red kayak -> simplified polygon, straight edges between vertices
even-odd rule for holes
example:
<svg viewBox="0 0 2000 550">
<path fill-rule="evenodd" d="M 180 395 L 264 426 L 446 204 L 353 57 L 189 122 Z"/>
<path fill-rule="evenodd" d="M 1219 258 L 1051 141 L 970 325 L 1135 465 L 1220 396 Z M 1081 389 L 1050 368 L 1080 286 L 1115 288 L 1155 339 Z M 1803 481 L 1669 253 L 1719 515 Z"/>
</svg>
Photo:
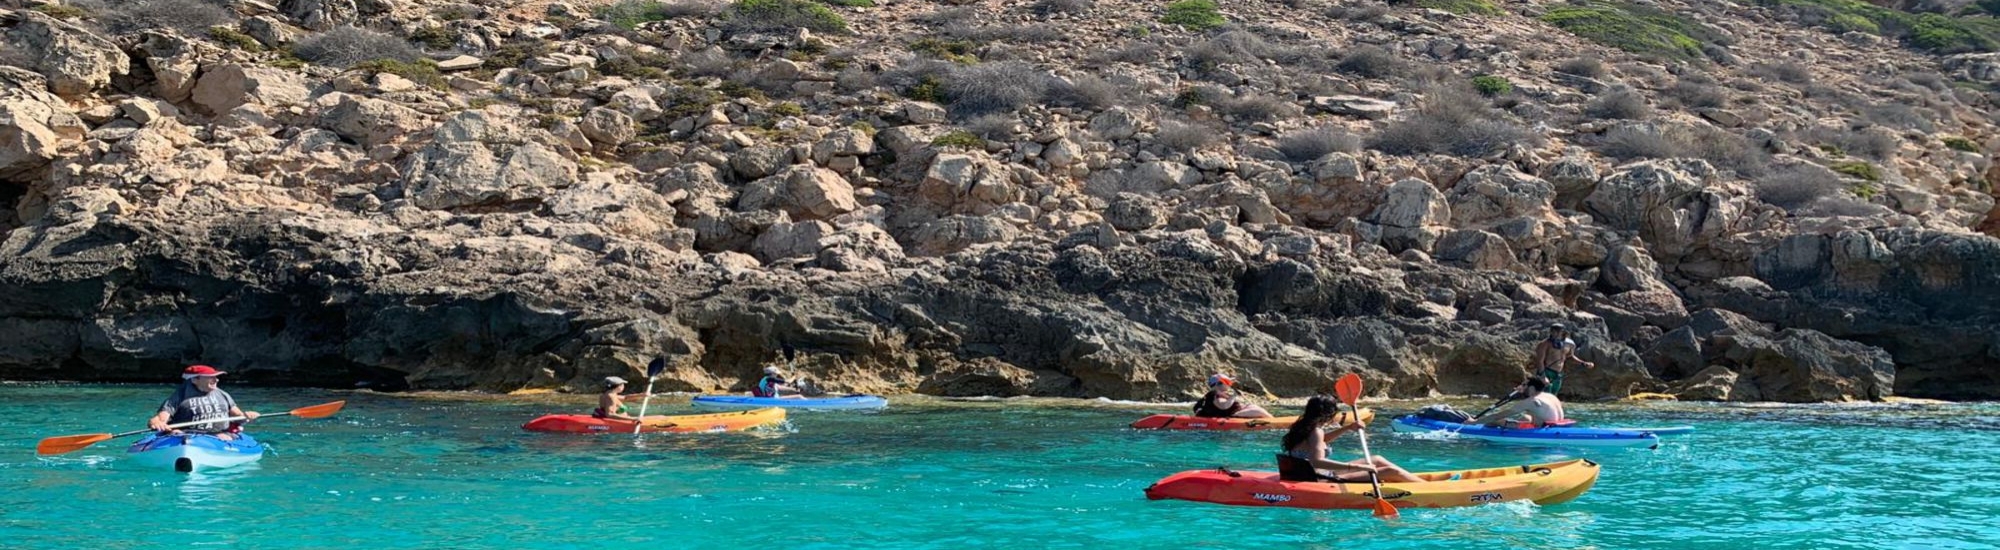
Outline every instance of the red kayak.
<svg viewBox="0 0 2000 550">
<path fill-rule="evenodd" d="M 748 411 L 676 416 L 646 416 L 639 431 L 645 433 L 679 433 L 739 431 L 759 426 L 781 422 L 786 418 L 785 410 L 780 408 L 764 408 Z M 633 423 L 629 421 L 598 418 L 586 415 L 545 415 L 523 425 L 523 429 L 531 431 L 575 433 L 633 433 Z"/>
</svg>

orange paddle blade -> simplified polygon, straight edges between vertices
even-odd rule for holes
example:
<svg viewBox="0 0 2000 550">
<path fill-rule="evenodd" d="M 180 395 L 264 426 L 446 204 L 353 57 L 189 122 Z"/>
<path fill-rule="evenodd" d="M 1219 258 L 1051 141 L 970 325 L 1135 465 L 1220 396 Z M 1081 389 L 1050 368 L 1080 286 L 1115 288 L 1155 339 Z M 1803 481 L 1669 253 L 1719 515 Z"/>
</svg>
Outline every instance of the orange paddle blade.
<svg viewBox="0 0 2000 550">
<path fill-rule="evenodd" d="M 36 449 L 39 455 L 55 455 L 68 453 L 83 449 L 100 442 L 109 440 L 114 438 L 114 434 L 100 433 L 98 434 L 85 434 L 53 437 L 44 439 L 39 442 Z"/>
<path fill-rule="evenodd" d="M 1348 373 L 1338 380 L 1336 384 L 1336 393 L 1341 401 L 1351 406 L 1355 405 L 1363 392 L 1362 381 L 1358 374 Z"/>
<path fill-rule="evenodd" d="M 344 407 L 345 400 L 318 405 L 304 407 L 292 410 L 289 415 L 312 419 L 329 417 L 335 414 Z"/>
<path fill-rule="evenodd" d="M 1390 519 L 1399 517 L 1399 512 L 1396 507 L 1384 499 L 1377 498 L 1373 511 L 1373 515 L 1379 518 Z"/>
</svg>

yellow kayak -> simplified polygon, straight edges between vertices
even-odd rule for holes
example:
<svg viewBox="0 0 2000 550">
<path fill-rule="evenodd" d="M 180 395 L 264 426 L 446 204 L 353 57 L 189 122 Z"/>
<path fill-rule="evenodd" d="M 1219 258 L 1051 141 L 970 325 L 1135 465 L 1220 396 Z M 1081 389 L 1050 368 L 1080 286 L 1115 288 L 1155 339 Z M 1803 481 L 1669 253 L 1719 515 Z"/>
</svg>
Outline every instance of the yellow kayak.
<svg viewBox="0 0 2000 550">
<path fill-rule="evenodd" d="M 1415 475 L 1428 481 L 1415 483 L 1382 483 L 1383 498 L 1398 508 L 1444 508 L 1523 500 L 1545 505 L 1562 503 L 1575 499 L 1594 485 L 1600 469 L 1596 463 L 1581 458 L 1568 461 L 1518 466 L 1419 473 Z M 1281 481 L 1277 472 L 1233 471 L 1214 469 L 1178 472 L 1145 489 L 1149 500 L 1174 499 L 1244 506 L 1277 506 L 1319 509 L 1370 509 L 1375 503 L 1372 483 L 1304 482 Z"/>
</svg>

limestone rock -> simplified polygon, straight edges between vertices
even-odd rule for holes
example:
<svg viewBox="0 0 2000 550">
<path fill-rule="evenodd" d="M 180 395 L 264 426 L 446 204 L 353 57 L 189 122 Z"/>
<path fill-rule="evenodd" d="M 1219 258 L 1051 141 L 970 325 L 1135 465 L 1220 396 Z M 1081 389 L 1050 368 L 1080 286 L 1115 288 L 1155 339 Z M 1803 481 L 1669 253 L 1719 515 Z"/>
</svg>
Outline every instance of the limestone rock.
<svg viewBox="0 0 2000 550">
<path fill-rule="evenodd" d="M 787 212 L 795 220 L 827 220 L 859 208 L 852 185 L 837 172 L 808 165 L 791 165 L 772 175 L 748 184 L 736 206 L 745 210 L 779 209 Z"/>
<path fill-rule="evenodd" d="M 305 103 L 310 93 L 303 80 L 297 73 L 275 68 L 230 63 L 205 68 L 192 91 L 191 101 L 211 114 L 225 113 L 240 105 L 254 104 L 272 107 Z"/>
<path fill-rule="evenodd" d="M 49 91 L 61 97 L 74 99 L 109 84 L 113 76 L 126 74 L 130 61 L 124 52 L 112 43 L 79 26 L 32 11 L 18 12 L 19 19 L 5 35 L 4 45 L 30 56 L 35 69 L 45 76 Z"/>
</svg>

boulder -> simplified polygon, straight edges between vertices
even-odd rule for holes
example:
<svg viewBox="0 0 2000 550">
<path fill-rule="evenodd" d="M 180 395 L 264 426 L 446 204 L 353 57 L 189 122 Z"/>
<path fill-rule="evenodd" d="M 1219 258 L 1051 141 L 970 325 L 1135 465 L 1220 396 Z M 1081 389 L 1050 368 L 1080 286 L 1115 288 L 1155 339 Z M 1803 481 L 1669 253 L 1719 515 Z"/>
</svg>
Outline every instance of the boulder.
<svg viewBox="0 0 2000 550">
<path fill-rule="evenodd" d="M 305 103 L 310 93 L 300 73 L 269 67 L 228 63 L 205 68 L 191 93 L 191 101 L 212 116 L 225 113 L 241 105 L 252 104 L 273 107 Z"/>
<path fill-rule="evenodd" d="M 1555 188 L 1549 182 L 1517 171 L 1510 165 L 1486 165 L 1469 172 L 1453 185 L 1448 196 L 1451 220 L 1454 226 L 1463 228 L 1481 226 L 1503 220 L 1526 217 L 1553 217 L 1552 201 L 1555 197 Z"/>
<path fill-rule="evenodd" d="M 1089 122 L 1089 129 L 1101 139 L 1114 141 L 1132 138 L 1146 127 L 1144 118 L 1139 114 L 1125 107 L 1112 107 L 1091 118 Z"/>
<path fill-rule="evenodd" d="M 1784 329 L 1771 338 L 1748 335 L 1721 336 L 1717 338 L 1721 361 L 1751 380 L 1762 400 L 1789 402 L 1813 402 L 1862 400 L 1879 401 L 1893 395 L 1895 367 L 1889 354 L 1876 347 L 1834 338 L 1817 331 L 1806 329 Z"/>
<path fill-rule="evenodd" d="M 918 228 L 912 234 L 908 248 L 914 254 L 929 256 L 941 256 L 957 252 L 978 244 L 1007 242 L 1018 238 L 1020 231 L 1012 225 L 990 217 L 955 215 L 933 221 Z"/>
<path fill-rule="evenodd" d="M 46 84 L 50 92 L 68 99 L 76 99 L 110 83 L 112 76 L 127 74 L 130 61 L 124 52 L 114 44 L 79 26 L 33 11 L 23 10 L 16 12 L 18 19 L 6 34 L 4 43 L 7 47 L 26 54 L 31 60 L 32 67 L 46 77 Z"/>
<path fill-rule="evenodd" d="M 1347 95 L 1315 96 L 1311 101 L 1313 107 L 1323 112 L 1344 116 L 1349 116 L 1371 120 L 1384 120 L 1393 115 L 1397 107 L 1395 102 L 1379 100 L 1366 97 Z"/>
<path fill-rule="evenodd" d="M 387 101 L 342 93 L 336 93 L 320 98 L 319 103 L 323 105 L 331 103 L 331 107 L 323 109 L 317 119 L 317 125 L 365 147 L 374 147 L 409 137 L 430 126 L 429 118 L 421 112 Z"/>
<path fill-rule="evenodd" d="M 852 185 L 837 172 L 808 165 L 790 165 L 775 174 L 748 184 L 738 200 L 737 208 L 745 210 L 758 210 L 775 209 L 784 211 L 796 220 L 828 220 L 859 208 Z"/>
<path fill-rule="evenodd" d="M 1156 228 L 1165 224 L 1167 220 L 1167 211 L 1159 205 L 1157 201 L 1141 195 L 1130 193 L 1121 193 L 1110 203 L 1103 218 L 1115 228 L 1122 231 L 1141 231 Z"/>
<path fill-rule="evenodd" d="M 605 107 L 595 107 L 585 113 L 578 126 L 584 134 L 598 149 L 605 150 L 614 149 L 636 137 L 638 129 L 633 118 L 620 111 Z"/>
<path fill-rule="evenodd" d="M 578 166 L 557 149 L 543 142 L 554 139 L 543 134 L 538 139 L 528 130 L 503 123 L 482 111 L 462 111 L 437 128 L 433 142 L 412 155 L 404 165 L 404 194 L 413 204 L 424 208 L 446 210 L 542 199 L 551 188 L 567 186 L 577 179 Z"/>
<path fill-rule="evenodd" d="M 1492 233 L 1476 230 L 1455 230 L 1444 235 L 1436 244 L 1433 254 L 1438 261 L 1446 262 L 1471 269 L 1488 270 L 1504 270 L 1513 269 L 1516 263 L 1513 251 L 1505 239 Z"/>
<path fill-rule="evenodd" d="M 29 175 L 45 169 L 65 147 L 81 142 L 89 128 L 74 113 L 66 102 L 44 90 L 45 78 L 37 74 L 11 67 L 0 66 L 0 180 L 27 180 Z"/>
</svg>

